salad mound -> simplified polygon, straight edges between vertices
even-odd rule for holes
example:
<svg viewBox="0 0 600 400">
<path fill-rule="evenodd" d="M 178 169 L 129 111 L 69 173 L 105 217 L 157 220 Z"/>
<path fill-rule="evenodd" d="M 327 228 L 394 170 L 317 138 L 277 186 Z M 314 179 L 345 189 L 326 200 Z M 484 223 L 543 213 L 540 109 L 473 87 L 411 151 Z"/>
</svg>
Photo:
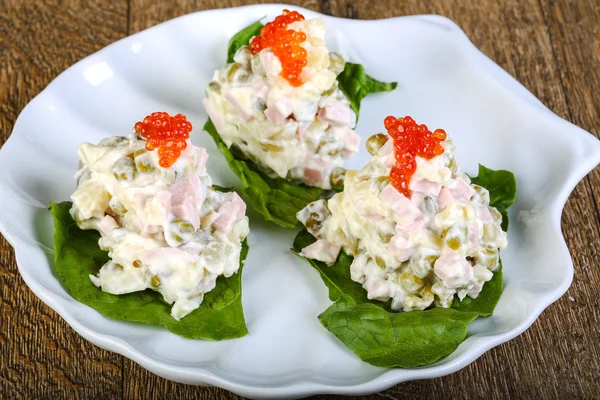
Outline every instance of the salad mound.
<svg viewBox="0 0 600 400">
<path fill-rule="evenodd" d="M 215 190 L 205 168 L 208 156 L 204 149 L 193 145 L 188 137 L 192 127 L 183 114 L 172 117 L 165 113 L 154 113 L 135 125 L 135 133 L 125 137 L 111 137 L 101 140 L 98 145 L 84 143 L 79 146 L 80 168 L 76 175 L 77 188 L 71 197 L 70 215 L 79 229 L 96 231 L 100 235 L 95 245 L 109 255 L 99 270 L 88 276 L 92 283 L 106 293 L 121 295 L 150 289 L 160 293 L 165 303 L 172 305 L 170 316 L 178 321 L 198 309 L 203 302 L 205 295 L 216 288 L 220 277 L 229 278 L 238 272 L 245 255 L 244 242 L 249 230 L 245 204 L 235 192 L 226 193 Z M 60 246 L 71 246 L 67 241 Z"/>
<path fill-rule="evenodd" d="M 242 180 L 242 191 L 259 212 L 268 219 L 282 226 L 290 227 L 296 224 L 295 213 L 311 201 L 319 198 L 324 190 L 341 189 L 345 175 L 344 162 L 353 156 L 358 149 L 360 138 L 353 129 L 356 123 L 360 101 L 369 93 L 393 90 L 396 85 L 377 81 L 367 76 L 362 67 L 345 62 L 339 54 L 328 52 L 325 41 L 325 25 L 321 19 L 305 20 L 301 13 L 284 10 L 283 14 L 264 26 L 259 23 L 253 24 L 231 39 L 229 50 L 232 62 L 216 71 L 207 89 L 204 104 L 210 119 L 205 128 L 217 142 L 219 148 L 227 157 L 231 167 Z M 264 190 L 252 190 L 246 180 L 249 170 L 253 170 L 264 183 Z M 298 205 L 283 213 L 281 209 L 290 207 L 287 197 L 293 198 Z"/>
<path fill-rule="evenodd" d="M 502 291 L 501 264 L 498 251 L 507 246 L 507 236 L 502 226 L 507 226 L 506 208 L 514 202 L 516 191 L 514 176 L 509 171 L 493 171 L 481 166 L 479 176 L 472 179 L 462 173 L 454 157 L 454 144 L 442 130 L 431 131 L 408 117 L 401 118 L 387 117 L 385 123 L 389 135 L 376 134 L 367 141 L 367 148 L 374 157 L 362 170 L 346 172 L 345 189 L 328 200 L 316 200 L 298 213 L 298 218 L 306 228 L 295 240 L 294 251 L 311 262 L 330 288 L 330 298 L 337 302 L 319 317 L 321 322 L 365 361 L 384 366 L 412 366 L 430 363 L 449 353 L 465 338 L 467 324 L 478 316 L 486 316 L 492 313 Z M 353 326 L 351 322 L 363 320 L 368 314 L 382 321 L 373 334 L 389 335 L 391 347 L 403 345 L 396 329 L 417 328 L 416 322 L 424 318 L 456 328 L 457 336 L 450 337 L 440 336 L 425 326 L 418 327 L 423 331 L 419 340 L 431 340 L 432 348 L 427 348 L 427 358 L 415 361 L 425 349 L 417 343 L 408 349 L 415 357 L 397 354 L 376 362 L 370 358 L 383 348 L 380 342 L 361 347 L 356 341 L 374 327 Z"/>
</svg>

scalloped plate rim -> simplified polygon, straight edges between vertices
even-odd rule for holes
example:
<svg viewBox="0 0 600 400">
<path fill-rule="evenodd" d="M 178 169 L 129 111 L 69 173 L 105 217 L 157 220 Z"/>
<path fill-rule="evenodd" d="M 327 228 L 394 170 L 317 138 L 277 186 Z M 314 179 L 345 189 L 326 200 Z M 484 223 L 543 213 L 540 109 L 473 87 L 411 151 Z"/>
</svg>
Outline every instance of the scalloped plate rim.
<svg viewBox="0 0 600 400">
<path fill-rule="evenodd" d="M 30 289 L 45 303 L 57 312 L 73 329 L 86 339 L 99 346 L 126 356 L 150 371 L 171 380 L 189 384 L 218 386 L 244 396 L 265 398 L 300 397 L 323 393 L 353 395 L 373 393 L 405 381 L 434 378 L 447 375 L 465 367 L 490 349 L 517 336 L 529 328 L 542 312 L 565 293 L 573 279 L 573 264 L 571 260 L 568 265 L 569 279 L 560 286 L 537 302 L 535 310 L 516 328 L 488 338 L 469 349 L 469 356 L 464 356 L 447 365 L 404 370 L 405 376 L 399 376 L 396 369 L 389 369 L 370 381 L 355 385 L 334 385 L 308 381 L 297 382 L 289 385 L 267 387 L 246 385 L 233 382 L 202 368 L 174 366 L 151 358 L 141 352 L 130 343 L 116 336 L 97 332 L 81 323 L 68 309 L 69 304 L 76 300 L 62 298 L 51 291 L 29 273 L 23 254 L 28 251 L 39 251 L 40 249 L 14 235 L 0 218 L 0 231 L 15 249 L 17 265 L 24 280 Z M 593 135 L 560 118 L 546 107 L 528 90 L 475 47 L 460 28 L 448 18 L 437 15 L 426 15 L 404 16 L 375 20 L 351 20 L 328 16 L 299 7 L 280 4 L 254 5 L 234 8 L 200 11 L 175 18 L 121 39 L 79 61 L 61 73 L 24 108 L 17 119 L 11 135 L 0 150 L 0 166 L 4 160 L 2 154 L 6 154 L 19 130 L 22 116 L 38 99 L 53 88 L 73 69 L 107 49 L 127 42 L 138 36 L 185 18 L 190 18 L 197 14 L 263 9 L 267 12 L 272 9 L 286 7 L 315 15 L 362 24 L 411 18 L 441 22 L 448 24 L 461 41 L 460 45 L 471 53 L 470 57 L 475 61 L 485 63 L 483 67 L 494 80 L 508 85 L 511 92 L 521 100 L 565 126 L 565 131 L 576 134 L 581 141 L 588 141 L 592 148 L 591 153 L 579 167 L 571 171 L 565 179 L 557 195 L 550 204 L 553 230 L 560 235 L 562 251 L 571 259 L 560 226 L 562 210 L 570 193 L 578 182 L 600 163 L 600 145 Z M 0 199 L 4 195 L 0 185 Z"/>
</svg>

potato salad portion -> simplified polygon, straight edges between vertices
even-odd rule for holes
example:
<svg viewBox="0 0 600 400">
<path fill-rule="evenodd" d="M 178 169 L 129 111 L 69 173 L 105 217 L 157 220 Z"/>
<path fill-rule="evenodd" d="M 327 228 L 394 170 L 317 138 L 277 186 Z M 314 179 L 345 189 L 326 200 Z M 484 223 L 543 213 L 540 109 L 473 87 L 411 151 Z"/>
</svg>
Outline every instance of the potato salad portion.
<svg viewBox="0 0 600 400">
<path fill-rule="evenodd" d="M 357 152 L 360 139 L 353 129 L 356 123 L 356 116 L 343 92 L 338 87 L 337 75 L 344 70 L 345 62 L 339 54 L 329 52 L 326 46 L 326 30 L 322 19 L 305 20 L 297 11 L 286 11 L 262 28 L 259 36 L 254 36 L 249 45 L 240 47 L 235 54 L 234 62 L 216 71 L 207 89 L 204 104 L 209 116 L 222 139 L 236 157 L 250 160 L 256 164 L 269 176 L 324 189 L 341 185 L 344 174 L 343 163 Z"/>
<path fill-rule="evenodd" d="M 110 259 L 91 280 L 106 293 L 119 294 L 141 291 L 149 288 L 160 293 L 168 304 L 173 304 L 170 315 L 178 321 L 199 307 L 205 294 L 213 289 L 219 276 L 229 277 L 239 270 L 241 246 L 249 231 L 245 202 L 234 192 L 225 193 L 214 190 L 211 179 L 205 169 L 208 155 L 205 149 L 192 145 L 189 136 L 192 127 L 183 115 L 170 116 L 166 113 L 154 113 L 135 125 L 135 133 L 125 137 L 111 137 L 103 139 L 97 145 L 86 143 L 79 145 L 80 168 L 77 174 L 77 188 L 71 197 L 73 203 L 71 215 L 81 229 L 92 229 L 100 232 L 99 247 L 109 253 Z"/>
<path fill-rule="evenodd" d="M 472 184 L 468 176 L 462 173 L 454 157 L 454 144 L 440 128 L 432 132 L 424 125 L 419 125 L 410 117 L 401 118 L 387 117 L 384 122 L 388 135 L 380 133 L 368 139 L 367 148 L 374 157 L 362 170 L 346 172 L 344 191 L 327 200 L 314 201 L 296 215 L 317 241 L 301 250 L 303 256 L 330 264 L 334 263 L 341 250 L 354 257 L 350 267 L 351 279 L 363 285 L 369 299 L 385 302 L 391 299 L 391 309 L 399 311 L 423 310 L 432 306 L 449 308 L 456 294 L 461 302 L 466 296 L 476 298 L 499 264 L 499 250 L 507 247 L 507 234 L 501 229 L 502 215 L 496 208 L 490 206 L 489 192 L 481 186 Z"/>
</svg>

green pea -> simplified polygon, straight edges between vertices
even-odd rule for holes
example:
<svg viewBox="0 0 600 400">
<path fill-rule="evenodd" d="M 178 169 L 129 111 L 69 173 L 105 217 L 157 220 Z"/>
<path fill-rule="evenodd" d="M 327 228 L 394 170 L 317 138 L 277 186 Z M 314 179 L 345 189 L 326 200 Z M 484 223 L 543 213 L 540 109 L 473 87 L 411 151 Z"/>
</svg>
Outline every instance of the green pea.
<svg viewBox="0 0 600 400">
<path fill-rule="evenodd" d="M 338 167 L 334 168 L 330 175 L 330 181 L 331 187 L 338 187 L 343 185 L 345 180 L 346 169 L 341 167 Z"/>
<path fill-rule="evenodd" d="M 159 288 L 161 285 L 161 280 L 159 276 L 157 275 L 153 275 L 151 279 L 151 284 L 152 288 Z"/>
<path fill-rule="evenodd" d="M 132 159 L 127 157 L 124 157 L 119 159 L 113 164 L 112 169 L 112 173 L 116 180 L 130 181 L 136 178 L 137 170 L 135 163 Z"/>
<path fill-rule="evenodd" d="M 373 190 L 378 193 L 379 193 L 390 183 L 390 179 L 386 176 L 380 176 L 374 179 L 373 179 L 371 184 L 372 186 L 372 190 Z"/>
<path fill-rule="evenodd" d="M 176 244 L 181 245 L 188 243 L 192 240 L 196 231 L 193 225 L 187 221 L 180 219 L 174 219 L 171 224 L 170 229 L 170 237 Z"/>
<path fill-rule="evenodd" d="M 208 90 L 213 92 L 217 94 L 221 94 L 221 86 L 218 82 L 214 81 L 211 81 L 208 86 Z"/>
<path fill-rule="evenodd" d="M 381 133 L 373 135 L 367 139 L 366 143 L 366 147 L 368 151 L 371 155 L 375 156 L 383 146 L 389 139 L 388 135 Z"/>
<path fill-rule="evenodd" d="M 237 63 L 233 63 L 229 69 L 227 76 L 227 80 L 229 83 L 238 82 L 245 82 L 249 79 L 249 74 L 247 70 L 241 64 Z"/>
</svg>

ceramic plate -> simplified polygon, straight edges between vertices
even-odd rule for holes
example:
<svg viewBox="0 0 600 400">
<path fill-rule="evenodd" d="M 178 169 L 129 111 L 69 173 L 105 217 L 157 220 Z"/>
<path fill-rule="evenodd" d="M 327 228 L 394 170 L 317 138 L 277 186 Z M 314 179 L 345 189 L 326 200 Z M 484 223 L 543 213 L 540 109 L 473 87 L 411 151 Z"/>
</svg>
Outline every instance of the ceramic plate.
<svg viewBox="0 0 600 400">
<path fill-rule="evenodd" d="M 477 50 L 454 23 L 440 16 L 412 16 L 376 21 L 361 21 L 332 18 L 299 8 L 306 17 L 322 17 L 327 25 L 329 49 L 339 51 L 348 60 L 363 64 L 371 76 L 400 83 L 396 91 L 366 98 L 357 130 L 363 139 L 381 130 L 386 115 L 409 115 L 431 127 L 443 127 L 457 143 L 457 157 L 466 173 L 476 174 L 479 161 L 492 169 L 507 169 L 516 173 L 519 189 L 518 198 L 510 213 L 509 248 L 503 252 L 505 289 L 493 317 L 478 320 L 469 327 L 469 336 L 453 354 L 430 366 L 412 369 L 381 369 L 362 362 L 319 325 L 317 317 L 330 304 L 325 287 L 315 270 L 288 251 L 297 230 L 276 228 L 251 212 L 250 252 L 243 275 L 243 303 L 250 334 L 238 340 L 215 342 L 183 339 L 163 329 L 109 319 L 72 298 L 54 275 L 51 216 L 47 210 L 48 202 L 67 200 L 74 189 L 78 143 L 87 141 L 96 143 L 105 136 L 129 134 L 135 122 L 155 110 L 186 114 L 194 125 L 193 143 L 207 148 L 210 155 L 208 169 L 216 184 L 235 187 L 239 184 L 210 138 L 201 129 L 207 117 L 202 105 L 204 90 L 214 71 L 224 63 L 229 37 L 260 17 L 274 18 L 286 5 L 266 5 L 194 13 L 162 24 L 122 40 L 90 56 L 65 71 L 23 110 L 8 141 L 0 151 L 0 230 L 16 250 L 18 268 L 31 290 L 66 320 L 82 336 L 101 347 L 124 355 L 156 374 L 182 383 L 219 386 L 244 396 L 264 398 L 300 397 L 318 393 L 361 394 L 379 391 L 403 381 L 442 376 L 464 367 L 489 349 L 520 334 L 532 324 L 538 315 L 568 289 L 573 275 L 572 262 L 560 229 L 561 211 L 571 190 L 600 160 L 600 144 L 594 137 L 553 114 L 522 86 Z M 359 168 L 370 158 L 364 147 L 348 166 Z"/>
</svg>

